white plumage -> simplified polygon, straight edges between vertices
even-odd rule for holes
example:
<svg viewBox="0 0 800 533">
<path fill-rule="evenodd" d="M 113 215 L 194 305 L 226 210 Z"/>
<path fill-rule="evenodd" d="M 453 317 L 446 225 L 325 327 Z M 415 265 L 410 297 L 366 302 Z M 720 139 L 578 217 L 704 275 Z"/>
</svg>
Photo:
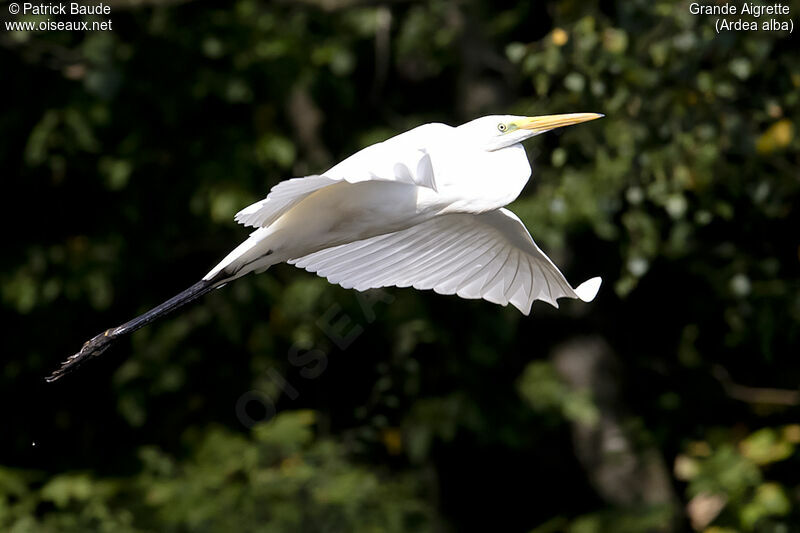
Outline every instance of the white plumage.
<svg viewBox="0 0 800 533">
<path fill-rule="evenodd" d="M 275 186 L 266 198 L 240 211 L 234 219 L 256 229 L 200 281 L 158 306 L 116 328 L 110 328 L 92 338 L 47 379 L 53 382 L 89 359 L 100 356 L 117 338 L 131 333 L 183 305 L 250 272 L 260 272 L 279 262 L 289 262 L 347 288 L 361 290 L 386 286 L 413 287 L 506 305 L 510 303 L 527 315 L 536 298 L 557 306 L 557 299 L 564 297 L 592 301 L 600 287 L 601 278 L 593 278 L 573 289 L 552 261 L 538 248 L 520 220 L 504 207 L 518 196 L 532 172 L 521 141 L 554 128 L 599 118 L 595 113 L 538 117 L 492 116 L 477 119 L 455 128 L 441 124 L 427 124 L 363 149 L 322 174 L 287 180 Z"/>
<path fill-rule="evenodd" d="M 390 286 L 431 289 L 440 294 L 455 294 L 463 298 L 481 298 L 504 306 L 510 303 L 527 315 L 537 298 L 557 307 L 557 299 L 564 297 L 592 301 L 600 287 L 601 278 L 593 278 L 574 289 L 533 240 L 521 221 L 503 206 L 517 197 L 532 172 L 520 141 L 548 129 L 598 117 L 584 114 L 529 119 L 510 116 L 485 117 L 456 128 L 440 124 L 427 124 L 364 149 L 320 175 L 292 179 L 276 185 L 264 199 L 238 212 L 236 221 L 258 229 L 205 277 L 210 281 L 225 271 L 231 280 L 252 271 L 261 271 L 282 260 L 317 274 L 344 287 L 359 290 Z"/>
<path fill-rule="evenodd" d="M 326 278 L 332 283 L 362 291 L 372 288 L 392 286 L 431 289 L 440 294 L 454 294 L 467 299 L 482 298 L 501 305 L 512 304 L 527 316 L 534 300 L 540 299 L 558 307 L 556 300 L 562 297 L 578 298 L 590 302 L 599 290 L 600 278 L 593 278 L 574 290 L 558 269 L 534 242 L 520 220 L 505 208 L 477 215 L 449 214 L 434 218 L 408 229 L 326 249 L 288 262 Z"/>
</svg>

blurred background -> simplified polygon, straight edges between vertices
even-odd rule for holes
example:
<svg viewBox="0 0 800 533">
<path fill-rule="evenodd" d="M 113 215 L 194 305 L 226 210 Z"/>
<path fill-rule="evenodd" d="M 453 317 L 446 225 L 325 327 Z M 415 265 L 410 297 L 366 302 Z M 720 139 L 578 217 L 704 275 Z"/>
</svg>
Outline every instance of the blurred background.
<svg viewBox="0 0 800 533">
<path fill-rule="evenodd" d="M 112 31 L 1 32 L 0 45 L 4 91 L 0 125 L 4 229 L 0 292 L 3 355 L 0 373 L 0 530 L 14 532 L 547 532 L 800 531 L 800 218 L 796 204 L 800 195 L 800 62 L 796 38 L 785 32 L 714 32 L 714 18 L 689 15 L 688 3 L 657 0 L 473 1 L 412 0 L 194 1 L 111 0 L 111 9 Z M 357 294 L 285 265 L 242 279 L 131 337 L 79 372 L 51 386 L 42 379 L 88 338 L 163 301 L 195 281 L 248 234 L 232 216 L 281 180 L 324 170 L 358 149 L 428 121 L 458 124 L 484 114 L 601 112 L 606 119 L 540 136 L 525 145 L 535 163 L 533 180 L 512 207 L 573 284 L 599 274 L 605 281 L 593 304 L 565 300 L 558 311 L 539 301 L 528 318 L 512 308 L 404 289 Z M 4 3 L 3 20 L 42 21 L 48 17 L 10 16 Z"/>
</svg>

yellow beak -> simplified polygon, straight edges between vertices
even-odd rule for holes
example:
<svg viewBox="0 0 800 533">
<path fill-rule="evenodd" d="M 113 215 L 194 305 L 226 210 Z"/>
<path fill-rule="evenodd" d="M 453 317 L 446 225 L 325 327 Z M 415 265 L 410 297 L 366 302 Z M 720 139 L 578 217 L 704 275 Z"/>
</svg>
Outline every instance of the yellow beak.
<svg viewBox="0 0 800 533">
<path fill-rule="evenodd" d="M 533 131 L 537 133 L 542 133 L 557 128 L 576 124 L 604 117 L 604 115 L 595 113 L 575 113 L 571 114 L 547 115 L 546 116 L 530 117 L 516 121 L 514 124 L 520 129 L 524 129 Z"/>
</svg>

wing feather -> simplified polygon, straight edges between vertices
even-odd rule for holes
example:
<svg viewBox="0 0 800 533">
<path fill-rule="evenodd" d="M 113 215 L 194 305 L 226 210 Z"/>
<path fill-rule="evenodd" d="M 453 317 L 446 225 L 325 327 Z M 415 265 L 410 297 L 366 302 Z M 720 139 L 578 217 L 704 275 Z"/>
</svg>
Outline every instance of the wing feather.
<svg viewBox="0 0 800 533">
<path fill-rule="evenodd" d="M 289 263 L 313 272 L 345 287 L 360 290 L 384 286 L 413 287 L 417 289 L 430 289 L 443 294 L 455 294 L 464 298 L 480 298 L 503 305 L 512 304 L 525 314 L 529 313 L 534 300 L 539 299 L 557 307 L 557 299 L 565 297 L 591 301 L 599 290 L 600 278 L 594 278 L 573 289 L 555 265 L 536 245 L 520 220 L 508 210 L 502 209 L 478 215 L 452 214 L 439 216 L 409 229 L 331 248 L 293 259 Z"/>
<path fill-rule="evenodd" d="M 267 197 L 245 208 L 235 215 L 235 220 L 245 226 L 260 227 L 269 226 L 295 205 L 311 194 L 323 188 L 343 181 L 353 183 L 375 180 L 407 183 L 437 190 L 433 166 L 430 155 L 425 148 L 435 139 L 452 131 L 452 127 L 442 124 L 435 123 L 420 126 L 382 142 L 367 147 L 347 158 L 321 175 L 315 175 L 283 181 L 273 187 Z"/>
<path fill-rule="evenodd" d="M 439 258 L 435 269 L 425 278 L 413 285 L 419 289 L 431 288 L 439 294 L 455 294 L 461 281 L 470 273 L 470 267 L 474 262 L 476 258 L 481 256 L 492 244 L 492 235 L 487 233 L 483 236 L 474 249 L 464 245 L 455 255 L 456 260 L 452 262 L 446 254 L 442 254 Z"/>
<path fill-rule="evenodd" d="M 295 178 L 281 182 L 274 186 L 267 197 L 253 204 L 238 212 L 234 218 L 237 222 L 246 226 L 257 227 L 265 227 L 271 224 L 284 213 L 304 198 L 316 191 L 337 182 L 337 180 L 323 176 L 308 176 L 301 178 Z"/>
</svg>

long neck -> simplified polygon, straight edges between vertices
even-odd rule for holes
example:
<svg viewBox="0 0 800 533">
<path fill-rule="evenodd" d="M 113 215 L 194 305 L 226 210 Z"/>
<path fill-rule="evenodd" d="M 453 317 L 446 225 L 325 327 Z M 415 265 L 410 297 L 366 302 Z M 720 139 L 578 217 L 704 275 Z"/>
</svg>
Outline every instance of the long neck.
<svg viewBox="0 0 800 533">
<path fill-rule="evenodd" d="M 519 143 L 502 149 L 493 151 L 469 151 L 460 147 L 447 149 L 440 158 L 435 151 L 432 155 L 439 193 L 446 197 L 453 197 L 456 211 L 475 212 L 485 212 L 503 207 L 514 200 L 520 193 L 526 184 L 531 174 L 531 167 L 524 149 Z"/>
</svg>

